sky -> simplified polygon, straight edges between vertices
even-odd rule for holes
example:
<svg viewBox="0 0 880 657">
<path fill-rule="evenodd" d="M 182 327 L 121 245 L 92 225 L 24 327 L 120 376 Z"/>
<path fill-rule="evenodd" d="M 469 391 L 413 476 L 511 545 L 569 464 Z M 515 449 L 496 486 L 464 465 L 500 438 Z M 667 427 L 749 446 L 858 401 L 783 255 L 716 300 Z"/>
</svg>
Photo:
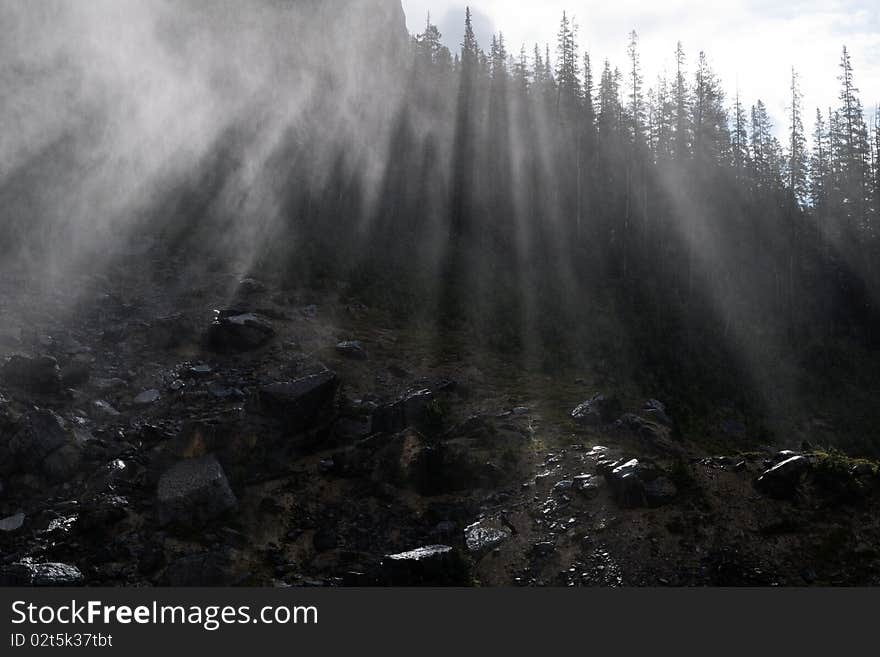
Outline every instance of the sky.
<svg viewBox="0 0 880 657">
<path fill-rule="evenodd" d="M 722 3 L 703 0 L 612 0 L 474 0 L 470 4 L 475 16 L 475 27 L 480 44 L 486 48 L 493 32 L 503 31 L 509 49 L 516 52 L 525 43 L 531 53 L 535 43 L 554 45 L 562 11 L 568 11 L 578 25 L 581 50 L 588 49 L 597 69 L 605 58 L 625 69 L 628 33 L 635 28 L 639 35 L 643 74 L 647 86 L 653 86 L 660 72 L 674 70 L 673 58 L 676 42 L 683 41 L 691 72 L 700 51 L 705 51 L 714 70 L 720 76 L 731 102 L 738 88 L 742 99 L 748 106 L 760 98 L 766 103 L 780 133 L 786 121 L 792 65 L 798 70 L 804 97 L 807 132 L 812 129 L 816 107 L 837 106 L 839 63 L 843 44 L 849 48 L 862 103 L 871 116 L 880 99 L 880 0 L 727 0 Z M 443 33 L 448 46 L 458 48 L 462 40 L 464 7 L 467 3 L 461 0 L 403 0 L 410 32 L 422 32 L 428 11 Z"/>
</svg>

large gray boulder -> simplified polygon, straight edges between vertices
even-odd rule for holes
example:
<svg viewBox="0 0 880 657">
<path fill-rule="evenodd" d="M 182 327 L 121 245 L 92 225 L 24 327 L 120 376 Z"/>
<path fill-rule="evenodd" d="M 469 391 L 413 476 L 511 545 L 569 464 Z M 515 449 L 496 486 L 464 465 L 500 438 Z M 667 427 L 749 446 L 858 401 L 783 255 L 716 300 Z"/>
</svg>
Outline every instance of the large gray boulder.
<svg viewBox="0 0 880 657">
<path fill-rule="evenodd" d="M 182 461 L 163 474 L 159 480 L 157 494 L 157 509 L 159 524 L 166 525 L 197 526 L 207 524 L 237 507 L 238 503 L 221 465 L 213 455 L 201 458 Z"/>
</svg>

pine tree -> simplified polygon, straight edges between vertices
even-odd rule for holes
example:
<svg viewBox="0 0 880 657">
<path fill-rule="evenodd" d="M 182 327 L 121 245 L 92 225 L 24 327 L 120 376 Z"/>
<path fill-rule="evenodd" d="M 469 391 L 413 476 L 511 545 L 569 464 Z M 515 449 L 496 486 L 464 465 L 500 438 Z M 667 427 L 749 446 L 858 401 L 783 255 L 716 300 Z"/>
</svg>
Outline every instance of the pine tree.
<svg viewBox="0 0 880 657">
<path fill-rule="evenodd" d="M 638 50 L 638 33 L 634 30 L 630 32 L 627 51 L 630 61 L 629 81 L 630 85 L 629 109 L 631 124 L 630 130 L 634 143 L 639 143 L 643 137 L 645 118 L 644 102 L 642 89 L 643 79 L 641 73 L 640 60 Z"/>
<path fill-rule="evenodd" d="M 806 202 L 808 193 L 807 184 L 807 162 L 806 141 L 802 116 L 802 94 L 800 90 L 798 75 L 792 67 L 790 93 L 790 106 L 789 145 L 787 166 L 788 180 L 788 188 L 792 198 L 797 205 L 801 205 Z"/>
<path fill-rule="evenodd" d="M 678 42 L 675 55 L 676 59 L 676 75 L 673 92 L 673 98 L 675 106 L 675 130 L 674 151 L 675 157 L 680 163 L 689 158 L 691 141 L 688 111 L 689 103 L 689 94 L 685 74 L 685 55 L 682 43 Z"/>
<path fill-rule="evenodd" d="M 813 149 L 810 161 L 809 183 L 810 193 L 810 203 L 815 213 L 820 215 L 824 212 L 830 179 L 829 138 L 828 130 L 820 108 L 816 109 L 816 119 L 813 134 Z"/>
<path fill-rule="evenodd" d="M 578 70 L 579 62 L 577 40 L 577 25 L 569 19 L 568 14 L 564 11 L 558 35 L 556 77 L 558 98 L 557 102 L 560 115 L 565 121 L 571 121 L 576 114 L 581 98 L 581 87 Z"/>
<path fill-rule="evenodd" d="M 848 50 L 844 46 L 840 65 L 841 71 L 839 78 L 841 85 L 840 98 L 841 106 L 839 110 L 840 181 L 846 207 L 845 216 L 850 228 L 856 230 L 864 226 L 867 195 L 869 151 L 868 137 L 861 102 L 858 97 L 858 90 L 855 85 L 851 60 Z"/>
<path fill-rule="evenodd" d="M 739 91 L 737 90 L 734 107 L 734 120 L 732 137 L 733 155 L 733 163 L 737 180 L 743 181 L 746 177 L 746 171 L 750 165 L 750 161 L 748 135 L 748 121 L 744 107 L 741 101 Z"/>
</svg>

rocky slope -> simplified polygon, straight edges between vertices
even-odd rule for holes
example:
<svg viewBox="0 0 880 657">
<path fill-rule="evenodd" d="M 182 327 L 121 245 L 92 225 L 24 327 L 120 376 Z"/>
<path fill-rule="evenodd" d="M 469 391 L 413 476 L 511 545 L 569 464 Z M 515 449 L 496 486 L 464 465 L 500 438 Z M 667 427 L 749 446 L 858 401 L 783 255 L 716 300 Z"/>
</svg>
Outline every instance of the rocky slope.
<svg viewBox="0 0 880 657">
<path fill-rule="evenodd" d="M 658 402 L 598 395 L 592 380 L 535 374 L 468 347 L 467 336 L 438 336 L 423 328 L 400 326 L 337 292 L 289 289 L 224 268 L 194 276 L 184 260 L 171 261 L 157 252 L 37 296 L 38 283 L 6 271 L 0 281 L 0 482 L 0 580 L 3 584 L 344 586 L 361 585 L 543 585 L 566 586 L 695 585 L 871 585 L 880 582 L 877 466 L 807 445 L 775 446 L 721 456 L 706 454 L 697 437 L 677 435 L 674 410 Z"/>
</svg>

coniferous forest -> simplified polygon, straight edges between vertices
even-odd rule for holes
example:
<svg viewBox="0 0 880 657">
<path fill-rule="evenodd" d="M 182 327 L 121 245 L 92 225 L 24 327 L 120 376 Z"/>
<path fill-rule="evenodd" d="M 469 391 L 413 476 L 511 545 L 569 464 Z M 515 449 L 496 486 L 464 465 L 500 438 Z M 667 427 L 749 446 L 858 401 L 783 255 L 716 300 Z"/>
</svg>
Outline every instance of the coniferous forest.
<svg viewBox="0 0 880 657">
<path fill-rule="evenodd" d="M 879 583 L 880 415 L 880 118 L 878 89 L 860 88 L 860 56 L 841 44 L 833 106 L 809 107 L 801 86 L 814 72 L 793 67 L 783 80 L 788 114 L 776 117 L 743 78 L 735 95 L 713 69 L 712 54 L 669 43 L 670 67 L 657 78 L 646 75 L 638 33 L 621 34 L 621 61 L 600 60 L 584 47 L 576 21 L 562 14 L 555 43 L 521 46 L 499 34 L 478 43 L 471 8 L 462 13 L 463 42 L 452 49 L 429 16 L 419 34 L 410 34 L 400 0 L 30 1 L 0 3 L 0 121 L 0 585 L 359 586 L 875 585 Z"/>
</svg>

